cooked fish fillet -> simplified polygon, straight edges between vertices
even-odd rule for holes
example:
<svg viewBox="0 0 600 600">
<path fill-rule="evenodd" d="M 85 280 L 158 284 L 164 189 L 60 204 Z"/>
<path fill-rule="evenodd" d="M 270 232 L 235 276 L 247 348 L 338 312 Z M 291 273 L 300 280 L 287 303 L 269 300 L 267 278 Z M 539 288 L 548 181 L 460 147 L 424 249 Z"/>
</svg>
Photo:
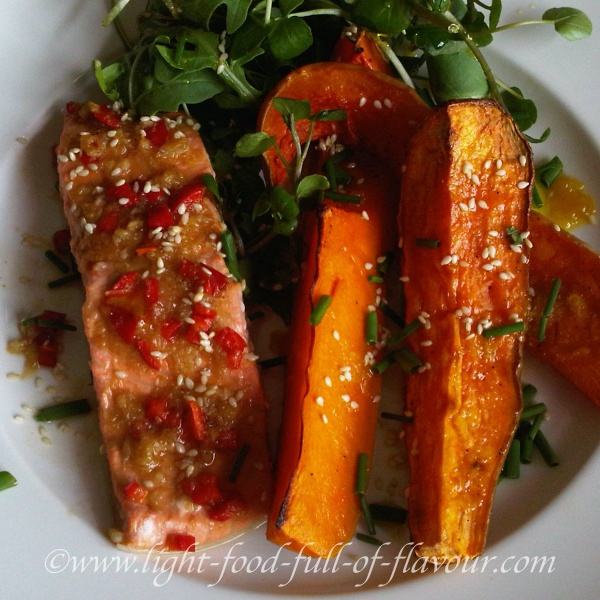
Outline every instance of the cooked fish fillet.
<svg viewBox="0 0 600 600">
<path fill-rule="evenodd" d="M 125 548 L 181 550 L 210 544 L 237 534 L 261 520 L 266 511 L 270 493 L 270 468 L 266 437 L 265 402 L 246 327 L 241 285 L 229 274 L 219 242 L 225 225 L 201 176 L 214 173 L 194 121 L 180 113 L 137 119 L 105 105 L 69 103 L 57 152 L 60 188 L 72 236 L 71 246 L 85 285 L 84 325 L 91 352 L 91 367 L 97 396 L 100 426 L 122 519 L 120 541 Z"/>
</svg>

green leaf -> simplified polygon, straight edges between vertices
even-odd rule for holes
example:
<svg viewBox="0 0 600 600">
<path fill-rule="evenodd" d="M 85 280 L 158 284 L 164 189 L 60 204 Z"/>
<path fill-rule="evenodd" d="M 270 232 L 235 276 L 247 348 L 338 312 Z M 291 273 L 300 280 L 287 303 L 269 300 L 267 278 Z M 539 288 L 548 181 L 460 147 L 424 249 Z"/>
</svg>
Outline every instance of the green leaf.
<svg viewBox="0 0 600 600">
<path fill-rule="evenodd" d="M 181 73 L 176 77 L 168 81 L 152 80 L 148 88 L 139 95 L 135 102 L 135 108 L 140 114 L 149 115 L 159 112 L 170 112 L 179 110 L 181 105 L 199 103 L 213 97 L 225 89 L 224 85 L 213 71 L 209 69 L 204 69 L 200 71 L 186 72 Z"/>
<path fill-rule="evenodd" d="M 526 134 L 525 133 L 525 137 L 529 143 L 541 143 L 547 140 L 550 135 L 552 129 L 548 128 L 542 133 L 541 137 L 535 138 L 534 138 Z"/>
<path fill-rule="evenodd" d="M 489 25 L 490 29 L 495 29 L 498 25 L 500 18 L 502 10 L 502 0 L 492 0 L 489 16 Z"/>
<path fill-rule="evenodd" d="M 477 45 L 480 46 L 485 46 L 490 44 L 493 40 L 492 36 L 489 32 L 489 29 L 485 21 L 485 17 L 483 13 L 475 9 L 473 4 L 461 21 L 462 24 L 466 31 L 476 37 Z"/>
<path fill-rule="evenodd" d="M 455 99 L 480 98 L 486 97 L 489 92 L 488 83 L 480 64 L 474 57 L 465 43 L 452 41 L 445 45 L 440 52 L 427 58 L 427 65 L 432 93 L 437 102 L 443 102 Z"/>
<path fill-rule="evenodd" d="M 416 46 L 424 50 L 429 53 L 433 54 L 437 52 L 447 43 L 453 38 L 447 29 L 442 29 L 434 25 L 420 24 L 408 28 L 406 32 L 406 38 Z"/>
<path fill-rule="evenodd" d="M 213 195 L 217 200 L 221 200 L 220 194 L 217 182 L 212 174 L 207 173 L 201 176 L 201 181 Z"/>
<path fill-rule="evenodd" d="M 298 223 L 297 219 L 292 219 L 285 221 L 277 221 L 273 227 L 273 231 L 278 234 L 288 236 L 292 234 L 296 230 Z"/>
<path fill-rule="evenodd" d="M 275 186 L 272 191 L 271 207 L 274 215 L 277 219 L 284 220 L 290 220 L 295 218 L 300 213 L 299 208 L 294 197 L 282 186 Z"/>
<path fill-rule="evenodd" d="M 95 77 L 100 88 L 107 98 L 113 101 L 117 100 L 119 97 L 119 91 L 116 83 L 123 74 L 126 71 L 121 63 L 112 63 L 103 68 L 101 63 L 99 60 L 95 60 L 93 64 Z"/>
<path fill-rule="evenodd" d="M 537 120 L 537 109 L 535 103 L 528 99 L 524 98 L 520 89 L 516 87 L 512 87 L 513 93 L 506 91 L 502 92 L 501 96 L 506 107 L 522 132 L 530 128 Z"/>
<path fill-rule="evenodd" d="M 412 18 L 410 7 L 410 3 L 406 0 L 358 0 L 351 8 L 351 14 L 353 22 L 370 30 L 376 33 L 391 35 L 399 35 L 410 25 Z"/>
<path fill-rule="evenodd" d="M 451 8 L 450 10 L 458 20 L 462 20 L 466 13 L 468 9 L 466 4 L 464 0 L 452 0 L 451 4 Z"/>
<path fill-rule="evenodd" d="M 236 154 L 240 157 L 248 157 L 259 156 L 265 152 L 274 145 L 275 138 L 270 136 L 263 132 L 259 132 L 254 134 L 247 134 L 241 137 L 236 144 L 235 149 Z"/>
<path fill-rule="evenodd" d="M 238 61 L 242 64 L 248 63 L 247 57 L 254 58 L 265 52 L 262 45 L 268 33 L 268 29 L 253 21 L 247 21 L 236 33 L 231 39 L 231 46 L 229 50 L 230 60 L 234 61 Z"/>
<path fill-rule="evenodd" d="M 269 45 L 274 56 L 281 60 L 288 60 L 296 57 L 309 48 L 313 44 L 313 39 L 311 30 L 307 23 L 302 19 L 298 17 L 291 16 L 277 20 L 273 28 L 268 35 Z"/>
<path fill-rule="evenodd" d="M 216 10 L 221 6 L 225 5 L 227 10 L 226 17 L 226 29 L 229 34 L 233 33 L 239 29 L 246 20 L 247 16 L 252 0 L 181 0 L 177 3 L 180 10 L 180 16 L 185 19 L 201 24 L 205 29 L 209 30 L 211 20 Z"/>
<path fill-rule="evenodd" d="M 310 116 L 310 120 L 313 121 L 329 122 L 332 121 L 341 121 L 347 119 L 347 114 L 345 110 L 339 109 L 330 109 L 321 111 Z"/>
<path fill-rule="evenodd" d="M 561 36 L 570 41 L 574 41 L 586 38 L 590 36 L 592 32 L 592 23 L 585 13 L 580 10 L 573 8 L 564 7 L 562 8 L 555 8 L 547 10 L 543 15 L 542 19 L 553 21 L 555 29 Z"/>
<path fill-rule="evenodd" d="M 216 34 L 199 30 L 186 29 L 177 33 L 174 42 L 167 38 L 166 43 L 156 44 L 155 49 L 171 67 L 183 70 L 200 70 L 204 68 L 216 68 L 220 54 L 218 50 L 219 36 Z"/>
<path fill-rule="evenodd" d="M 288 117 L 293 116 L 297 120 L 309 119 L 311 116 L 311 109 L 310 102 L 306 100 L 300 100 L 289 98 L 277 97 L 272 100 L 275 109 L 284 117 Z"/>
<path fill-rule="evenodd" d="M 299 201 L 310 197 L 317 192 L 325 190 L 329 188 L 329 182 L 325 176 L 314 174 L 313 175 L 309 175 L 300 180 L 296 189 L 296 196 Z"/>
</svg>

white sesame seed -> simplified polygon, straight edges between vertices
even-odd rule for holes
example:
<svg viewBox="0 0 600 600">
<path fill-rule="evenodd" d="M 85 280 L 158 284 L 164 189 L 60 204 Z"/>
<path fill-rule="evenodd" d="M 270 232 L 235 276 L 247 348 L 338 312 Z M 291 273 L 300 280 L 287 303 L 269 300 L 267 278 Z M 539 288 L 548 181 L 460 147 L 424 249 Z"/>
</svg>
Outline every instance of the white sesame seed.
<svg viewBox="0 0 600 600">
<path fill-rule="evenodd" d="M 315 398 L 315 403 L 320 406 L 324 406 L 324 400 L 322 396 L 319 396 Z"/>
<path fill-rule="evenodd" d="M 490 245 L 489 247 L 488 245 L 488 250 L 489 254 L 492 259 L 495 258 L 496 254 L 497 251 L 495 246 L 494 245 Z"/>
<path fill-rule="evenodd" d="M 491 237 L 499 237 L 499 232 L 494 230 L 490 230 L 489 232 L 488 230 L 488 235 Z"/>
<path fill-rule="evenodd" d="M 381 101 L 377 100 L 376 99 L 373 103 L 373 106 L 377 109 L 381 109 L 382 107 L 382 105 Z"/>
<path fill-rule="evenodd" d="M 520 189 L 526 189 L 530 185 L 528 181 L 519 181 L 517 184 L 517 188 Z"/>
<path fill-rule="evenodd" d="M 475 211 L 476 209 L 476 203 L 475 198 L 471 198 L 470 200 L 469 198 L 468 206 L 470 211 Z"/>
<path fill-rule="evenodd" d="M 530 295 L 528 296 L 535 297 L 536 293 L 533 287 L 529 287 L 528 289 L 528 293 Z"/>
<path fill-rule="evenodd" d="M 74 186 L 73 182 L 69 182 L 65 185 L 65 189 L 68 191 L 72 190 L 73 186 Z M 73 207 L 74 208 L 76 208 L 74 204 Z"/>
<path fill-rule="evenodd" d="M 519 158 L 519 162 L 522 167 L 523 167 L 526 165 L 527 161 L 527 159 L 525 155 L 520 155 Z"/>
<path fill-rule="evenodd" d="M 500 260 L 496 259 L 491 261 L 492 266 L 496 267 L 500 267 L 502 264 Z"/>
<path fill-rule="evenodd" d="M 424 340 L 420 342 L 420 345 L 424 347 L 428 347 L 432 345 L 433 344 L 432 340 Z"/>
<path fill-rule="evenodd" d="M 458 255 L 456 254 L 452 254 L 451 257 L 452 264 L 454 264 L 454 265 L 458 263 Z"/>
<path fill-rule="evenodd" d="M 469 207 L 468 204 L 460 202 L 459 205 L 460 209 L 464 212 L 468 212 L 469 211 Z"/>
<path fill-rule="evenodd" d="M 371 270 L 373 268 L 373 264 L 368 262 L 364 265 L 365 270 Z"/>
<path fill-rule="evenodd" d="M 517 253 L 521 253 L 522 251 L 522 245 L 518 244 L 511 244 L 510 247 L 511 250 Z"/>
<path fill-rule="evenodd" d="M 488 259 L 489 255 L 489 250 L 488 248 L 484 248 L 484 250 L 482 252 L 482 257 L 484 260 Z"/>
<path fill-rule="evenodd" d="M 558 224 L 554 223 L 553 226 L 554 230 L 558 232 L 562 231 L 561 230 L 560 226 Z"/>
<path fill-rule="evenodd" d="M 477 186 L 480 185 L 480 180 L 478 176 L 479 175 L 474 174 L 471 176 L 471 180 L 473 184 Z"/>
<path fill-rule="evenodd" d="M 506 281 L 510 279 L 509 274 L 505 272 L 500 272 L 498 276 L 502 281 Z"/>
<path fill-rule="evenodd" d="M 501 159 L 497 159 L 495 164 L 497 169 L 501 169 L 503 165 L 503 161 Z"/>
<path fill-rule="evenodd" d="M 366 97 L 361 97 L 359 101 L 359 106 L 361 107 L 365 105 L 367 101 Z"/>
<path fill-rule="evenodd" d="M 450 255 L 448 255 L 444 257 L 440 262 L 441 265 L 447 265 L 451 263 L 452 261 L 452 256 Z"/>
<path fill-rule="evenodd" d="M 355 410 L 358 409 L 359 406 L 357 402 L 355 401 L 351 401 L 350 403 L 350 407 Z"/>
<path fill-rule="evenodd" d="M 484 164 L 484 169 L 488 170 L 491 166 L 491 160 L 486 160 Z"/>
<path fill-rule="evenodd" d="M 333 330 L 332 334 L 334 339 L 337 341 L 341 340 L 340 339 L 340 335 L 338 331 L 337 330 Z"/>
<path fill-rule="evenodd" d="M 499 169 L 494 173 L 498 176 L 505 176 L 506 174 L 506 170 L 504 169 Z"/>
<path fill-rule="evenodd" d="M 530 239 L 526 238 L 524 239 L 524 243 L 529 249 L 533 248 L 533 244 Z"/>
<path fill-rule="evenodd" d="M 328 376 L 327 375 L 324 379 L 325 384 L 329 387 L 332 387 L 332 381 L 330 377 Z"/>
<path fill-rule="evenodd" d="M 497 208 L 499 211 L 503 211 L 505 209 L 505 205 L 506 204 L 502 203 L 498 205 Z"/>
<path fill-rule="evenodd" d="M 493 269 L 493 265 L 489 263 L 486 263 L 482 265 L 482 269 L 486 270 L 487 271 L 492 271 Z"/>
<path fill-rule="evenodd" d="M 529 259 L 525 254 L 521 254 L 521 261 L 523 264 L 527 264 L 529 263 Z"/>
<path fill-rule="evenodd" d="M 122 169 L 118 167 L 117 167 L 111 171 L 111 176 L 113 176 L 115 177 L 122 174 Z"/>
<path fill-rule="evenodd" d="M 483 200 L 479 200 L 477 203 L 480 208 L 485 209 L 489 209 L 489 207 L 487 203 Z"/>
<path fill-rule="evenodd" d="M 385 98 L 383 101 L 383 103 L 387 108 L 391 108 L 392 107 L 392 103 L 390 99 L 389 98 Z"/>
<path fill-rule="evenodd" d="M 341 395 L 341 399 L 346 403 L 350 401 L 350 396 L 346 394 L 342 394 L 344 395 Z"/>
<path fill-rule="evenodd" d="M 402 276 L 398 278 L 401 282 L 405 283 L 411 280 L 410 279 L 408 276 Z"/>
<path fill-rule="evenodd" d="M 328 423 L 328 419 L 326 415 L 322 413 L 321 418 L 324 424 L 327 424 Z"/>
<path fill-rule="evenodd" d="M 363 210 L 361 214 L 362 214 L 363 219 L 368 221 L 369 220 L 369 216 L 367 212 L 368 211 Z"/>
</svg>

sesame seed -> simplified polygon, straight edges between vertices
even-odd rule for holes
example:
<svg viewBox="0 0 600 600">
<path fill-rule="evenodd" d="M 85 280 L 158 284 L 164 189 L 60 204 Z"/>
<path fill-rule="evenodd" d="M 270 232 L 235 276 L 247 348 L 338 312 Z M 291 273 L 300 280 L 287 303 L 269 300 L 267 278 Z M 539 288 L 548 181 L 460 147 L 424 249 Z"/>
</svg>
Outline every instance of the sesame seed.
<svg viewBox="0 0 600 600">
<path fill-rule="evenodd" d="M 467 174 L 473 170 L 473 166 L 470 162 L 466 161 L 465 160 L 462 170 L 463 174 Z"/>
<path fill-rule="evenodd" d="M 452 261 L 452 256 L 448 255 L 444 257 L 440 262 L 441 265 L 447 265 L 451 263 Z"/>
<path fill-rule="evenodd" d="M 369 220 L 369 216 L 367 212 L 368 211 L 363 210 L 361 214 L 362 214 L 363 219 L 368 221 Z"/>
<path fill-rule="evenodd" d="M 355 401 L 351 401 L 350 403 L 350 407 L 355 410 L 358 409 L 359 406 L 357 402 Z"/>
<path fill-rule="evenodd" d="M 471 198 L 470 200 L 469 198 L 468 206 L 470 211 L 475 211 L 476 209 L 476 203 L 475 198 Z"/>
<path fill-rule="evenodd" d="M 403 276 L 399 277 L 399 280 L 404 283 L 405 283 L 411 280 L 410 279 L 409 276 Z"/>
<path fill-rule="evenodd" d="M 350 401 L 350 396 L 346 394 L 342 394 L 344 395 L 341 395 L 341 399 L 346 403 Z"/>
<path fill-rule="evenodd" d="M 424 340 L 420 342 L 420 344 L 421 346 L 426 347 L 430 346 L 433 344 L 432 340 Z"/>
<path fill-rule="evenodd" d="M 534 297 L 535 297 L 536 294 L 534 288 L 529 286 L 528 291 L 529 296 Z"/>
<path fill-rule="evenodd" d="M 484 164 L 484 169 L 488 170 L 491 166 L 491 160 L 486 160 Z"/>
<path fill-rule="evenodd" d="M 511 250 L 517 253 L 521 253 L 522 251 L 522 245 L 518 244 L 511 244 L 510 247 Z"/>
<path fill-rule="evenodd" d="M 122 174 L 122 169 L 118 167 L 111 171 L 111 176 L 115 176 L 115 177 Z"/>
<path fill-rule="evenodd" d="M 520 189 L 526 189 L 530 185 L 528 181 L 519 181 L 517 184 L 517 188 Z"/>
<path fill-rule="evenodd" d="M 529 263 L 529 259 L 525 254 L 521 254 L 521 261 L 523 264 L 527 264 Z"/>
<path fill-rule="evenodd" d="M 328 423 L 328 419 L 326 415 L 322 413 L 321 418 L 324 424 L 327 424 Z"/>
<path fill-rule="evenodd" d="M 485 209 L 489 209 L 489 207 L 485 201 L 483 200 L 479 200 L 478 203 L 477 203 L 480 208 Z"/>
<path fill-rule="evenodd" d="M 490 263 L 486 263 L 482 265 L 482 268 L 487 271 L 492 271 L 493 269 L 493 265 Z"/>
<path fill-rule="evenodd" d="M 115 375 L 118 379 L 124 379 L 128 376 L 127 375 L 124 371 L 117 371 L 116 370 Z"/>
<path fill-rule="evenodd" d="M 489 254 L 492 259 L 495 258 L 496 254 L 496 248 L 494 245 L 490 245 L 489 247 L 488 245 L 488 250 Z"/>
<path fill-rule="evenodd" d="M 498 210 L 503 211 L 505 209 L 505 205 L 503 202 L 501 205 L 500 203 L 497 207 Z"/>
<path fill-rule="evenodd" d="M 338 331 L 337 330 L 333 330 L 332 334 L 334 339 L 337 341 L 341 340 L 340 339 L 340 335 Z"/>
<path fill-rule="evenodd" d="M 332 381 L 330 377 L 328 376 L 327 375 L 324 379 L 325 384 L 329 387 L 332 387 Z"/>
<path fill-rule="evenodd" d="M 451 256 L 452 265 L 453 263 L 454 265 L 458 263 L 458 255 L 454 254 L 453 254 Z"/>
<path fill-rule="evenodd" d="M 560 226 L 558 224 L 554 223 L 553 226 L 554 230 L 558 232 L 562 231 L 561 230 Z"/>
<path fill-rule="evenodd" d="M 365 105 L 367 101 L 366 97 L 361 97 L 359 101 L 359 106 L 361 107 Z"/>
<path fill-rule="evenodd" d="M 373 104 L 376 109 L 380 109 L 382 108 L 382 104 L 381 101 L 377 100 L 376 99 L 373 103 Z"/>
<path fill-rule="evenodd" d="M 479 177 L 475 174 L 474 173 L 471 177 L 471 180 L 473 184 L 477 186 L 480 185 L 480 181 Z"/>
<path fill-rule="evenodd" d="M 504 169 L 499 169 L 494 173 L 498 176 L 505 176 L 506 174 L 506 170 Z"/>
<path fill-rule="evenodd" d="M 493 230 L 491 230 L 487 232 L 490 237 L 499 237 L 499 235 L 498 231 Z"/>
<path fill-rule="evenodd" d="M 510 279 L 510 276 L 505 272 L 501 272 L 500 274 L 499 272 L 499 277 L 502 281 L 506 281 Z"/>
<path fill-rule="evenodd" d="M 390 108 L 392 107 L 392 103 L 390 99 L 386 98 L 383 100 L 383 104 L 388 108 Z"/>
<path fill-rule="evenodd" d="M 116 147 L 118 145 L 119 141 L 119 139 L 118 138 L 114 138 L 114 139 L 110 141 L 109 146 L 112 148 Z"/>
<path fill-rule="evenodd" d="M 324 406 L 324 400 L 322 396 L 319 396 L 315 398 L 315 403 L 320 406 Z"/>
<path fill-rule="evenodd" d="M 72 190 L 73 186 L 74 186 L 73 182 L 69 182 L 65 185 L 65 189 L 68 191 Z M 75 207 L 75 205 L 72 206 Z"/>
<path fill-rule="evenodd" d="M 518 160 L 519 160 L 520 165 L 523 167 L 526 165 L 527 161 L 527 159 L 525 155 L 520 155 Z"/>
<path fill-rule="evenodd" d="M 373 264 L 368 262 L 364 265 L 365 270 L 371 270 L 373 268 Z"/>
<path fill-rule="evenodd" d="M 467 212 L 469 211 L 469 207 L 468 204 L 464 203 L 460 202 L 462 203 L 459 203 L 459 206 L 462 211 Z"/>
<path fill-rule="evenodd" d="M 503 161 L 501 159 L 497 159 L 496 162 L 496 167 L 497 169 L 501 169 L 503 165 Z"/>
</svg>

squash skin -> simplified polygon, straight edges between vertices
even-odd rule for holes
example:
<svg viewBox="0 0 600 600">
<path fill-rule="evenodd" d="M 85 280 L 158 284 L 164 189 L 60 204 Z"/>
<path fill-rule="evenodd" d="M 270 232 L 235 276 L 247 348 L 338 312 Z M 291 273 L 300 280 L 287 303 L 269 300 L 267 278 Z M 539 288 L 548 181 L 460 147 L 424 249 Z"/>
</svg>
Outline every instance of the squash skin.
<svg viewBox="0 0 600 600">
<path fill-rule="evenodd" d="M 600 370 L 598 366 L 598 354 L 600 343 L 600 257 L 584 243 L 565 230 L 556 231 L 547 217 L 533 211 L 530 220 L 530 238 L 532 242 L 530 284 L 535 292 L 532 302 L 531 318 L 527 329 L 526 346 L 531 355 L 549 364 L 566 377 L 588 396 L 600 408 Z M 554 279 L 561 279 L 561 289 L 547 324 L 545 339 L 540 343 L 537 338 L 540 318 L 544 309 L 550 288 Z"/>
<path fill-rule="evenodd" d="M 494 326 L 510 322 L 513 313 L 526 320 L 528 309 L 528 265 L 521 261 L 521 254 L 511 250 L 504 230 L 511 225 L 524 232 L 527 228 L 533 170 L 529 147 L 512 120 L 493 100 L 456 101 L 435 109 L 411 142 L 402 187 L 400 227 L 403 238 L 403 275 L 409 279 L 404 285 L 407 323 L 420 316 L 427 324 L 408 338 L 408 346 L 429 367 L 407 378 L 406 410 L 413 412 L 414 420 L 405 427 L 410 464 L 410 486 L 408 492 L 408 519 L 411 536 L 420 556 L 439 562 L 477 557 L 484 548 L 494 489 L 519 418 L 522 403 L 520 379 L 523 334 L 516 333 L 488 339 L 477 333 L 478 321 L 489 318 Z M 493 259 L 481 255 L 488 246 L 495 246 L 495 259 L 502 263 L 488 272 L 481 267 Z M 424 248 L 416 245 L 417 237 L 440 240 L 440 248 Z M 496 159 L 502 159 L 506 175 L 497 175 Z M 515 277 L 505 282 L 500 279 L 499 272 L 511 272 Z M 468 176 L 470 162 L 479 184 Z M 520 190 L 516 184 L 523 180 L 530 185 Z M 468 208 L 470 199 L 475 197 L 475 211 Z M 456 255 L 455 263 L 444 264 L 451 255 Z M 498 237 L 489 237 L 489 230 L 500 232 Z M 519 156 L 525 156 L 525 166 L 521 166 Z M 432 340 L 430 347 L 421 344 L 426 340 Z M 465 319 L 473 319 L 470 330 Z M 483 200 L 489 208 L 478 205 Z"/>
<path fill-rule="evenodd" d="M 271 96 L 310 100 L 312 111 L 342 108 L 349 114 L 345 122 L 317 124 L 313 138 L 337 134 L 339 142 L 356 150 L 351 159 L 357 165 L 351 170 L 355 181 L 346 188 L 347 193 L 361 193 L 364 199 L 358 206 L 327 201 L 315 212 L 308 212 L 301 223 L 306 246 L 305 267 L 295 293 L 286 376 L 284 417 L 280 438 L 273 503 L 267 521 L 267 539 L 308 556 L 334 557 L 352 537 L 361 513 L 354 490 L 357 459 L 360 453 L 372 454 L 378 410 L 377 398 L 381 390 L 381 376 L 372 374 L 366 352 L 377 350 L 365 342 L 364 321 L 367 312 L 385 292 L 384 286 L 367 281 L 368 275 L 375 275 L 376 260 L 397 244 L 396 222 L 400 167 L 404 159 L 407 142 L 429 110 L 419 97 L 397 80 L 356 65 L 324 63 L 309 65 L 293 73 L 281 83 Z M 264 106 L 258 129 L 274 136 L 288 161 L 295 152 L 280 115 L 274 110 L 269 100 Z M 265 154 L 272 184 L 285 184 L 285 172 L 275 151 Z M 321 294 L 332 295 L 332 302 L 319 325 L 310 327 L 309 316 Z M 372 102 L 388 98 L 393 108 L 376 109 Z M 342 367 L 350 367 L 351 381 L 340 379 Z M 301 121 L 298 125 L 300 139 L 305 139 L 308 131 Z M 369 100 L 359 106 L 361 97 Z"/>
</svg>

